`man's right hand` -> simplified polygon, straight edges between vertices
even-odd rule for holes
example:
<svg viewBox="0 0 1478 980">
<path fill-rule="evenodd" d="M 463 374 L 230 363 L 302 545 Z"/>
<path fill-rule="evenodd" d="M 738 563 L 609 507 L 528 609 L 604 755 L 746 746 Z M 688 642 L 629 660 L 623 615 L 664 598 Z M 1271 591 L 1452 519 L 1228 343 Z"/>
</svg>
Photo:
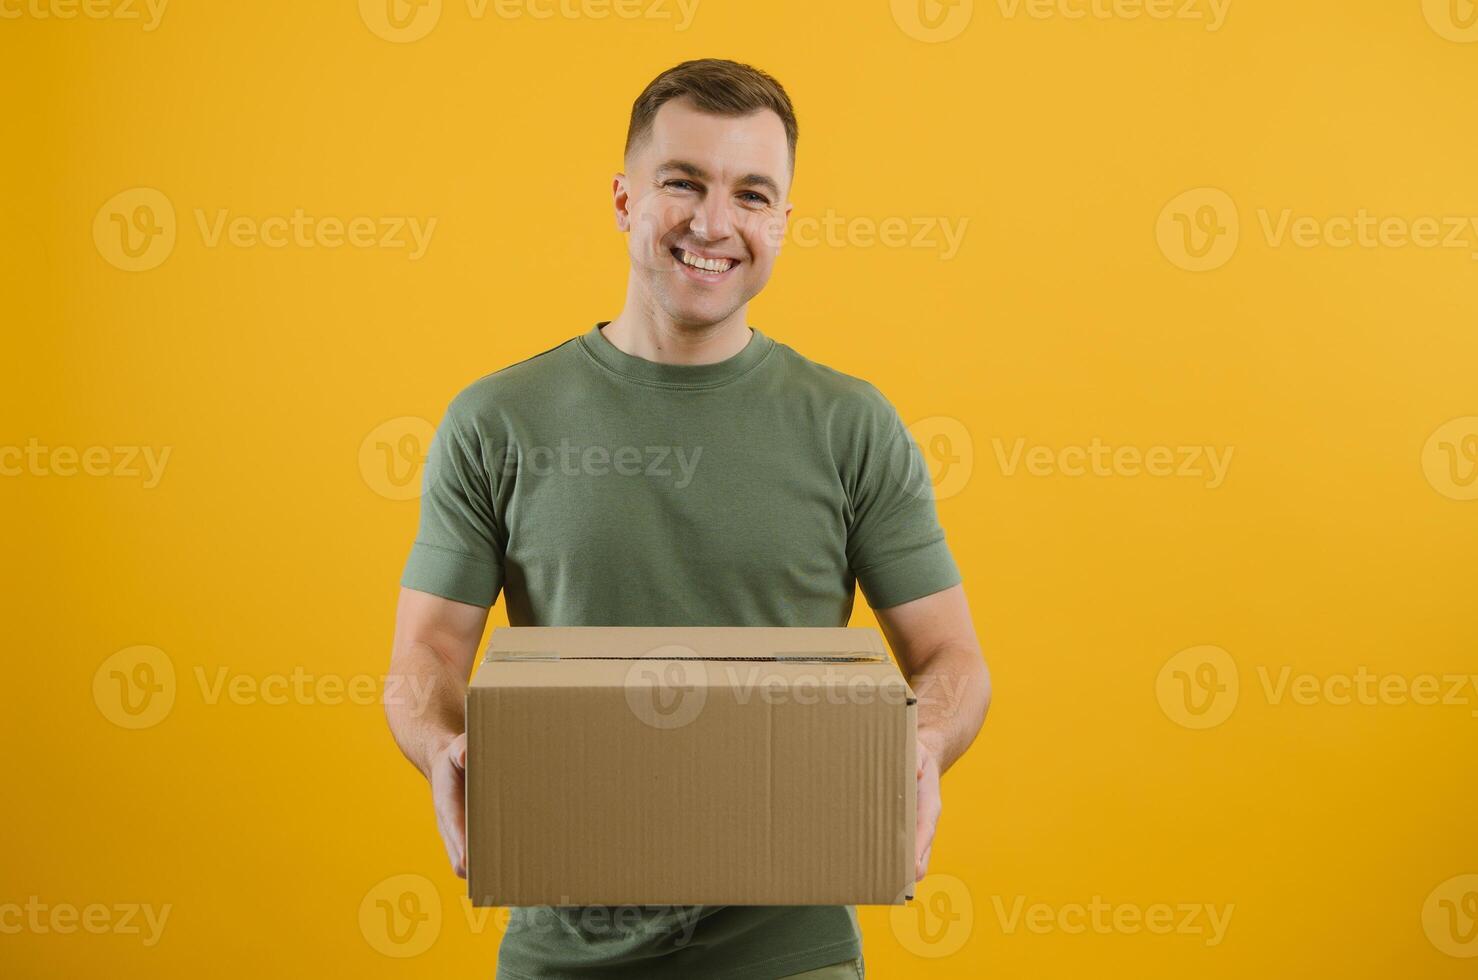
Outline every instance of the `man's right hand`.
<svg viewBox="0 0 1478 980">
<path fill-rule="evenodd" d="M 430 783 L 439 830 L 455 873 L 462 878 L 466 878 L 466 835 L 465 776 L 467 747 L 466 734 L 462 733 L 451 740 L 431 759 Z"/>
<path fill-rule="evenodd" d="M 465 772 L 467 753 L 465 698 L 467 681 L 488 616 L 488 609 L 402 587 L 396 618 L 396 632 L 386 690 L 404 691 L 426 691 L 425 698 L 385 697 L 385 707 L 389 725 L 402 752 L 429 781 L 439 830 L 455 874 L 466 878 Z"/>
</svg>

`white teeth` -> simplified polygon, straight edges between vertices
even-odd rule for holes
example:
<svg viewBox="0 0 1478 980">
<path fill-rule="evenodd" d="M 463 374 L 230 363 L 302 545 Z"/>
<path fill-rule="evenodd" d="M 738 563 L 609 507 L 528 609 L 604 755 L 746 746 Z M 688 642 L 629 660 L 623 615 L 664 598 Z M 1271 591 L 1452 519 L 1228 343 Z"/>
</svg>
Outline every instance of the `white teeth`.
<svg viewBox="0 0 1478 980">
<path fill-rule="evenodd" d="M 684 264 L 709 272 L 722 273 L 732 267 L 735 261 L 728 259 L 708 259 L 692 255 L 684 250 L 678 249 L 681 260 Z"/>
</svg>

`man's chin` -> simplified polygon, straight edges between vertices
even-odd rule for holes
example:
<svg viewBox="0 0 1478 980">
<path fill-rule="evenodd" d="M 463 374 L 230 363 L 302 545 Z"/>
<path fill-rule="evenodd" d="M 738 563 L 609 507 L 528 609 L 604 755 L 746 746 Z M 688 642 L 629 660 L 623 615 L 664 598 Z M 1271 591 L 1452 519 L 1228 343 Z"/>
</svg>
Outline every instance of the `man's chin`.
<svg viewBox="0 0 1478 980">
<path fill-rule="evenodd" d="M 675 325 L 689 329 L 702 329 L 724 321 L 734 314 L 742 304 L 720 303 L 664 303 L 666 313 Z"/>
</svg>

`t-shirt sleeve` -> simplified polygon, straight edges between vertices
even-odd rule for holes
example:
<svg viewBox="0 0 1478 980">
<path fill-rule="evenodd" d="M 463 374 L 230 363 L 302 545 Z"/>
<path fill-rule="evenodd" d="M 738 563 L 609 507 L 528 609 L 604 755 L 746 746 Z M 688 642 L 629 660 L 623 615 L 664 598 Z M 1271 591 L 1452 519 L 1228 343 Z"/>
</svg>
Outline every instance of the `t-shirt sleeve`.
<svg viewBox="0 0 1478 980">
<path fill-rule="evenodd" d="M 401 579 L 403 587 L 478 606 L 491 607 L 503 585 L 505 537 L 501 536 L 493 480 L 486 459 L 495 457 L 474 425 L 467 418 L 460 398 L 453 401 L 436 431 L 425 463 L 418 532 Z"/>
<path fill-rule="evenodd" d="M 846 548 L 849 564 L 870 607 L 883 610 L 958 585 L 962 580 L 937 517 L 930 475 L 920 450 L 892 406 L 874 389 L 855 431 L 852 454 L 857 466 L 849 478 L 850 516 Z"/>
</svg>

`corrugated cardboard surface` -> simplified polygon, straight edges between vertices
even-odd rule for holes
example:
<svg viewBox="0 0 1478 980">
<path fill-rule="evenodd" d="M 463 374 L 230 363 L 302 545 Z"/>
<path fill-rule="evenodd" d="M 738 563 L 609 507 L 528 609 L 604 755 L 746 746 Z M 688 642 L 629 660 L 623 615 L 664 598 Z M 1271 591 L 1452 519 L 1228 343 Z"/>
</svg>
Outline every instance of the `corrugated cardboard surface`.
<svg viewBox="0 0 1478 980">
<path fill-rule="evenodd" d="M 915 781 L 914 699 L 875 630 L 754 628 L 523 628 L 496 629 L 468 692 L 468 879 L 470 899 L 477 905 L 774 904 L 897 904 L 913 892 Z"/>
</svg>

